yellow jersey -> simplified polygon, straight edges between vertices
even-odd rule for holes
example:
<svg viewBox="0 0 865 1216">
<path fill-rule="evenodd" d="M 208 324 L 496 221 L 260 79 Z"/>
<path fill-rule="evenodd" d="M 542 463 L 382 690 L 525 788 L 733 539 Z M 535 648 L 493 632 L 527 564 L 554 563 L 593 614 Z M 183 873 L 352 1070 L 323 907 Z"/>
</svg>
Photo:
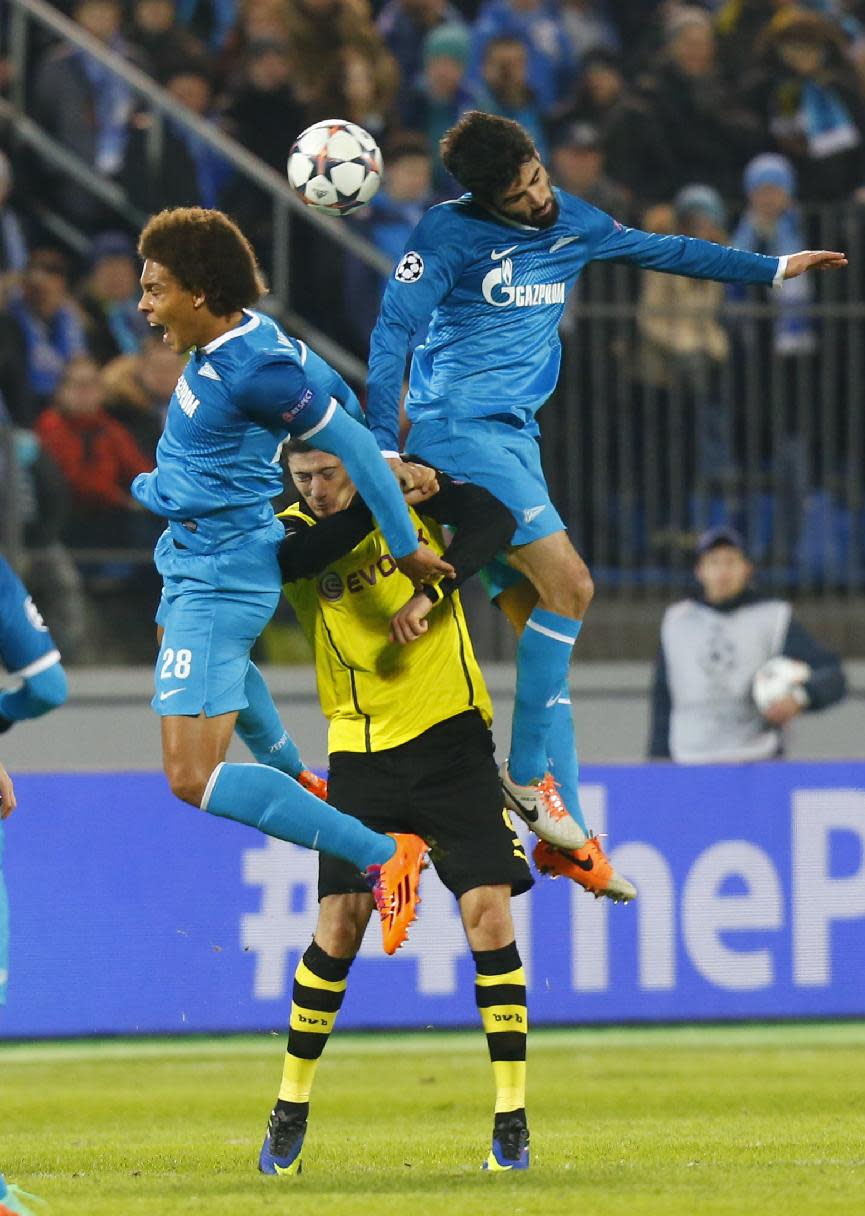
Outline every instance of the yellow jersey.
<svg viewBox="0 0 865 1216">
<path fill-rule="evenodd" d="M 360 543 L 313 578 L 302 578 L 285 584 L 283 589 L 313 650 L 319 696 L 323 712 L 329 720 L 328 751 L 376 752 L 408 742 L 438 723 L 471 709 L 477 709 L 489 726 L 492 719 L 492 704 L 472 647 L 458 591 L 445 597 L 430 610 L 428 633 L 408 646 L 388 640 L 389 621 L 412 595 L 412 583 L 399 569 L 375 523 Z M 440 524 L 420 517 L 409 508 L 420 540 L 441 554 L 445 546 Z M 314 527 L 317 521 L 298 502 L 280 515 Z"/>
</svg>

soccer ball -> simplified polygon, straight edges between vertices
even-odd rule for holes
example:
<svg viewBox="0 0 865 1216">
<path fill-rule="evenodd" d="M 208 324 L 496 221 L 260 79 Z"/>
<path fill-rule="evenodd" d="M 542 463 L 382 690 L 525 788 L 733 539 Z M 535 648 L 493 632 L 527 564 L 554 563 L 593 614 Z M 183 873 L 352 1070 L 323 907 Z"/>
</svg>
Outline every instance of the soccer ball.
<svg viewBox="0 0 865 1216">
<path fill-rule="evenodd" d="M 342 119 L 327 119 L 314 124 L 300 134 L 290 150 L 287 165 L 288 179 L 301 201 L 319 211 L 333 215 L 345 215 L 367 204 L 379 188 L 383 169 L 381 153 L 373 137 L 357 124 Z"/>
<path fill-rule="evenodd" d="M 805 683 L 811 675 L 811 669 L 806 663 L 783 656 L 776 656 L 764 663 L 755 674 L 752 685 L 752 694 L 754 702 L 761 713 L 766 711 L 769 707 L 790 694 L 796 686 Z"/>
</svg>

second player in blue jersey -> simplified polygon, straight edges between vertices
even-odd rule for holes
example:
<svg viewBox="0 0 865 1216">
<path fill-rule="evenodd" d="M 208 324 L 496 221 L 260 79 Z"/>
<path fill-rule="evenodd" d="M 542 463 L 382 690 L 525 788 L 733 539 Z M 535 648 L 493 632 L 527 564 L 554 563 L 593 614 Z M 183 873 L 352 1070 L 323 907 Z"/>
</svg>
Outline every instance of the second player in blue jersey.
<svg viewBox="0 0 865 1216">
<path fill-rule="evenodd" d="M 560 361 L 558 328 L 569 291 L 590 260 L 618 260 L 658 271 L 729 282 L 774 284 L 810 269 L 847 265 L 844 255 L 820 251 L 768 257 L 681 236 L 666 236 L 630 229 L 576 197 L 554 188 L 527 132 L 510 120 L 474 111 L 465 114 L 440 142 L 445 168 L 469 192 L 460 199 L 431 208 L 417 225 L 387 286 L 371 342 L 367 418 L 386 456 L 397 448 L 399 399 L 410 336 L 429 321 L 426 340 L 413 354 L 406 408 L 412 424 L 410 449 L 454 477 L 481 484 L 511 508 L 518 524 L 511 551 L 490 573 L 491 591 L 519 634 L 516 699 L 510 754 L 501 774 L 509 804 L 552 844 L 568 850 L 588 847 L 578 795 L 577 764 L 567 679 L 570 655 L 594 590 L 589 571 L 570 542 L 547 489 L 540 462 L 536 414 L 556 387 Z M 577 862 L 585 867 L 593 861 L 587 854 Z M 633 894 L 629 883 L 620 896 Z"/>
</svg>

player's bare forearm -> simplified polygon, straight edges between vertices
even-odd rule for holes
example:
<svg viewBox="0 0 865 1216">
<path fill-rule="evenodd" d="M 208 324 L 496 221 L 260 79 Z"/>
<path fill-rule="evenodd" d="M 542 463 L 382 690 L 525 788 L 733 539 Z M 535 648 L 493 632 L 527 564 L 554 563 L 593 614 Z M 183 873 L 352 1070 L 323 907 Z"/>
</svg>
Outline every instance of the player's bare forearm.
<svg viewBox="0 0 865 1216">
<path fill-rule="evenodd" d="M 0 764 L 0 819 L 4 820 L 9 817 L 17 805 L 14 791 L 13 782 L 4 767 Z"/>
<path fill-rule="evenodd" d="M 784 275 L 784 280 L 794 278 L 810 270 L 822 270 L 842 268 L 848 266 L 848 259 L 843 252 L 819 250 L 821 251 L 803 251 L 789 255 Z"/>
<path fill-rule="evenodd" d="M 429 625 L 427 617 L 433 606 L 433 601 L 422 591 L 415 594 L 394 616 L 391 621 L 389 635 L 391 641 L 405 645 L 417 640 L 427 632 Z"/>
</svg>

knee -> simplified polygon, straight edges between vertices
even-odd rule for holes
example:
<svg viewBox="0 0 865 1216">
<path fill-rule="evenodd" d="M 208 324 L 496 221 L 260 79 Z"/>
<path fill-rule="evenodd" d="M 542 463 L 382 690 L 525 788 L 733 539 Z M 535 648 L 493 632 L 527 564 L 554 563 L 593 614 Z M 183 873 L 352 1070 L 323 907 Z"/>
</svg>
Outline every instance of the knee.
<svg viewBox="0 0 865 1216">
<path fill-rule="evenodd" d="M 200 808 L 203 800 L 209 774 L 204 774 L 195 766 L 182 763 L 168 763 L 165 770 L 171 791 L 178 799 L 188 804 Z"/>
<path fill-rule="evenodd" d="M 462 916 L 468 941 L 473 950 L 480 951 L 499 949 L 510 944 L 514 939 L 514 929 L 510 909 L 510 889 L 478 889 L 468 893 L 461 903 Z"/>
<path fill-rule="evenodd" d="M 353 958 L 359 951 L 370 915 L 372 904 L 371 896 L 357 894 L 326 896 L 321 900 L 318 919 L 314 934 L 314 940 L 330 957 L 343 958 Z"/>
<path fill-rule="evenodd" d="M 585 615 L 594 596 L 594 583 L 587 567 L 583 563 L 565 573 L 560 571 L 555 580 L 545 587 L 541 593 L 541 605 L 551 611 L 579 620 Z"/>
</svg>

